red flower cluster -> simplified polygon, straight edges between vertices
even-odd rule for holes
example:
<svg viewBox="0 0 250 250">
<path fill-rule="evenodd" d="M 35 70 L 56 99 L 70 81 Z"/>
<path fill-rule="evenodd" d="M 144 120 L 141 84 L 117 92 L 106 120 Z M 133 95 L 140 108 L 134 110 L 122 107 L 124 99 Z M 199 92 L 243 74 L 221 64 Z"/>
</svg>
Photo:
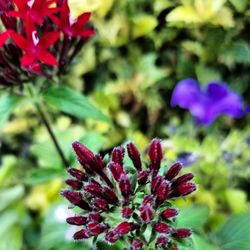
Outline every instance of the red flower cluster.
<svg viewBox="0 0 250 250">
<path fill-rule="evenodd" d="M 100 156 L 95 154 L 78 142 L 73 142 L 73 148 L 83 169 L 69 168 L 68 172 L 73 177 L 65 181 L 70 186 L 70 190 L 65 190 L 61 193 L 70 203 L 82 209 L 82 214 L 66 219 L 68 223 L 74 225 L 80 226 L 83 228 L 74 234 L 74 239 L 79 240 L 101 235 L 104 233 L 104 237 L 107 242 L 112 244 L 126 236 L 131 245 L 129 249 L 136 250 L 143 249 L 143 246 L 148 245 L 158 248 L 176 250 L 178 239 L 190 237 L 192 230 L 185 228 L 174 228 L 173 221 L 178 214 L 178 210 L 172 207 L 171 203 L 171 199 L 188 195 L 196 190 L 196 185 L 190 181 L 194 176 L 190 173 L 178 176 L 182 166 L 180 163 L 176 163 L 164 172 L 164 168 L 160 169 L 163 156 L 161 144 L 159 139 L 153 139 L 149 147 L 148 154 L 150 160 L 148 164 L 143 164 L 138 150 L 133 143 L 127 144 L 127 153 L 134 167 L 129 169 L 124 163 L 125 147 L 115 147 L 111 156 L 110 162 L 106 165 Z M 149 239 L 144 235 L 146 228 L 151 231 Z"/>
<path fill-rule="evenodd" d="M 29 80 L 32 75 L 43 75 L 47 77 L 64 72 L 68 64 L 72 61 L 73 57 L 77 54 L 88 38 L 94 35 L 94 31 L 92 27 L 86 27 L 88 21 L 92 13 L 84 13 L 77 18 L 72 18 L 67 0 L 57 1 L 59 0 L 0 0 L 0 17 L 2 22 L 6 29 L 0 35 L 0 68 L 3 73 L 0 77 L 1 84 L 8 86 L 22 83 Z M 58 66 L 56 71 L 52 66 Z"/>
</svg>

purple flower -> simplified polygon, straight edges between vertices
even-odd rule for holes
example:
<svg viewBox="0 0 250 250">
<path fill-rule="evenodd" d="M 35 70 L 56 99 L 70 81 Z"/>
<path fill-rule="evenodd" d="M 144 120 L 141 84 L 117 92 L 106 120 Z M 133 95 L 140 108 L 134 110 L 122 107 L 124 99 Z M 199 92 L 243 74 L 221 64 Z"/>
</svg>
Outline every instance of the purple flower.
<svg viewBox="0 0 250 250">
<path fill-rule="evenodd" d="M 241 96 L 231 91 L 225 83 L 215 82 L 208 83 L 205 90 L 201 89 L 198 82 L 193 79 L 186 79 L 179 82 L 175 88 L 172 96 L 171 103 L 172 107 L 177 105 L 182 108 L 188 109 L 195 118 L 198 123 L 206 125 L 210 125 L 218 116 L 223 115 L 227 115 L 236 118 L 240 117 L 244 114 L 243 101 Z"/>
<path fill-rule="evenodd" d="M 250 113 L 250 105 L 249 105 L 246 110 L 247 113 Z"/>
</svg>

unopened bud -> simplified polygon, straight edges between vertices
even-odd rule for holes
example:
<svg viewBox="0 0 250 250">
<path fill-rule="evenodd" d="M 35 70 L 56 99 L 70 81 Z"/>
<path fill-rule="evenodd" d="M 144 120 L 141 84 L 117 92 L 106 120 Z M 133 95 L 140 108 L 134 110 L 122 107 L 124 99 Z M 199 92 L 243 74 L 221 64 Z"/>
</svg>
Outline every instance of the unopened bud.
<svg viewBox="0 0 250 250">
<path fill-rule="evenodd" d="M 181 229 L 176 229 L 172 234 L 173 237 L 176 238 L 186 238 L 191 236 L 192 232 L 192 230 L 185 228 L 179 228 Z"/>
<path fill-rule="evenodd" d="M 165 177 L 167 180 L 171 180 L 177 176 L 182 168 L 182 164 L 178 162 L 174 164 L 173 164 L 169 169 L 165 175 Z"/>
<path fill-rule="evenodd" d="M 88 203 L 82 199 L 82 197 L 81 193 L 73 191 L 67 190 L 63 191 L 61 193 L 62 197 L 63 196 L 70 202 L 74 205 L 79 207 L 85 210 L 91 210 L 91 209 Z"/>
<path fill-rule="evenodd" d="M 127 148 L 128 154 L 133 163 L 134 167 L 139 171 L 141 171 L 142 167 L 142 165 L 139 151 L 138 150 L 133 143 L 129 143 L 128 145 L 127 143 Z"/>
<path fill-rule="evenodd" d="M 69 179 L 65 181 L 66 184 L 70 186 L 74 189 L 76 190 L 80 190 L 82 187 L 82 182 L 72 179 Z"/>
<path fill-rule="evenodd" d="M 123 160 L 125 152 L 125 151 L 124 147 L 115 147 L 112 152 L 111 158 L 113 162 L 120 164 L 122 167 L 123 165 Z"/>
<path fill-rule="evenodd" d="M 158 173 L 163 156 L 161 143 L 159 139 L 156 138 L 152 140 L 150 145 L 149 148 L 148 154 L 151 162 L 150 166 L 153 171 L 153 173 L 154 175 Z"/>
<path fill-rule="evenodd" d="M 115 162 L 111 162 L 109 165 L 109 168 L 113 176 L 116 181 L 119 181 L 121 175 L 125 173 L 123 167 L 119 164 Z"/>
<path fill-rule="evenodd" d="M 161 213 L 161 217 L 165 219 L 167 219 L 175 217 L 178 215 L 178 210 L 172 208 L 168 208 L 166 209 Z"/>
<path fill-rule="evenodd" d="M 68 172 L 71 176 L 76 178 L 77 180 L 82 181 L 86 181 L 87 179 L 86 175 L 80 170 L 79 170 L 75 168 L 70 168 L 69 167 Z"/>
<path fill-rule="evenodd" d="M 79 225 L 77 226 L 81 225 L 84 225 L 86 223 L 87 219 L 86 217 L 80 216 L 73 216 L 75 217 L 70 217 L 66 219 L 66 221 L 68 224 L 75 225 Z"/>
<path fill-rule="evenodd" d="M 83 229 L 79 231 L 74 234 L 73 237 L 75 240 L 87 239 L 87 238 L 91 237 L 91 235 L 87 229 Z"/>
<path fill-rule="evenodd" d="M 156 224 L 155 224 L 154 228 L 156 232 L 161 233 L 162 233 L 166 234 L 170 232 L 171 228 L 168 224 L 164 223 L 158 223 Z"/>
<path fill-rule="evenodd" d="M 193 179 L 194 175 L 192 173 L 188 173 L 186 174 L 185 174 L 179 177 L 175 180 L 174 181 L 171 186 L 173 188 L 175 188 L 180 185 L 189 181 Z"/>
</svg>

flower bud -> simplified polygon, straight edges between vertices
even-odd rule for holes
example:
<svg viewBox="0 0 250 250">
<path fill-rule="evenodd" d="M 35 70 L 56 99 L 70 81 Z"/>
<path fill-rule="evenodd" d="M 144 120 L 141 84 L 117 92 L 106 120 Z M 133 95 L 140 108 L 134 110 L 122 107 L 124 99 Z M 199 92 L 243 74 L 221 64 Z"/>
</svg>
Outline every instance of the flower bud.
<svg viewBox="0 0 250 250">
<path fill-rule="evenodd" d="M 118 147 L 115 147 L 112 152 L 111 158 L 113 162 L 117 163 L 122 166 L 123 166 L 123 160 L 125 152 L 125 151 L 124 147 L 120 147 L 122 146 Z"/>
<path fill-rule="evenodd" d="M 132 216 L 133 212 L 133 210 L 132 209 L 128 207 L 124 207 L 122 210 L 122 217 L 128 219 Z"/>
<path fill-rule="evenodd" d="M 91 235 L 87 229 L 83 229 L 79 231 L 74 234 L 73 237 L 75 240 L 87 239 L 87 238 L 91 237 Z"/>
<path fill-rule="evenodd" d="M 118 199 L 114 191 L 111 189 L 107 187 L 103 187 L 102 192 L 102 198 L 106 200 L 108 203 L 113 204 L 117 203 Z"/>
<path fill-rule="evenodd" d="M 138 175 L 138 183 L 141 185 L 145 185 L 147 183 L 150 172 L 146 170 L 143 170 L 139 172 Z"/>
<path fill-rule="evenodd" d="M 127 198 L 131 193 L 131 184 L 129 179 L 127 175 L 128 174 L 122 174 L 119 181 L 119 187 L 123 196 L 123 197 Z"/>
<path fill-rule="evenodd" d="M 163 181 L 157 190 L 156 195 L 156 203 L 159 205 L 163 203 L 168 197 L 169 193 L 169 183 L 167 181 Z"/>
<path fill-rule="evenodd" d="M 161 233 L 162 233 L 166 234 L 170 232 L 171 228 L 170 226 L 165 223 L 158 223 L 156 224 L 155 224 L 154 228 L 156 232 Z"/>
<path fill-rule="evenodd" d="M 161 215 L 162 218 L 167 219 L 175 217 L 178 215 L 178 211 L 176 209 L 170 208 L 168 208 L 162 212 Z"/>
<path fill-rule="evenodd" d="M 141 205 L 139 211 L 140 209 L 140 217 L 143 223 L 147 223 L 146 224 L 150 222 L 152 218 L 154 213 L 154 209 L 149 205 Z"/>
<path fill-rule="evenodd" d="M 100 210 L 107 211 L 109 207 L 107 202 L 105 202 L 107 201 L 99 198 L 95 198 L 93 203 L 95 207 L 99 208 Z"/>
<path fill-rule="evenodd" d="M 176 229 L 172 234 L 173 237 L 176 238 L 186 238 L 191 236 L 192 232 L 192 230 L 185 228 L 179 228 L 181 229 Z"/>
<path fill-rule="evenodd" d="M 175 188 L 183 183 L 185 183 L 193 179 L 194 175 L 192 173 L 188 173 L 186 174 L 185 174 L 179 177 L 175 180 L 174 181 L 171 186 L 173 188 Z"/>
<path fill-rule="evenodd" d="M 73 148 L 80 161 L 84 164 L 87 163 L 89 163 L 94 156 L 94 154 L 87 148 L 85 146 L 78 142 L 74 142 L 72 145 Z"/>
<path fill-rule="evenodd" d="M 115 227 L 113 231 L 120 236 L 126 235 L 126 234 L 132 230 L 132 226 L 131 223 L 127 222 L 122 222 L 116 227 Z"/>
<path fill-rule="evenodd" d="M 80 216 L 73 216 L 75 217 L 70 217 L 66 219 L 66 221 L 68 224 L 75 225 L 79 225 L 77 226 L 84 225 L 86 223 L 87 219 L 86 217 Z"/>
<path fill-rule="evenodd" d="M 161 161 L 163 157 L 162 149 L 160 140 L 156 138 L 152 140 L 150 145 L 149 148 L 148 154 L 151 162 L 150 166 L 153 171 L 153 173 L 154 175 L 158 173 L 160 167 Z"/>
<path fill-rule="evenodd" d="M 143 242 L 140 240 L 133 240 L 131 244 L 131 246 L 130 250 L 141 250 L 143 246 Z"/>
<path fill-rule="evenodd" d="M 69 179 L 65 181 L 66 184 L 70 186 L 74 189 L 76 190 L 80 190 L 82 187 L 82 182 L 72 179 Z"/>
<path fill-rule="evenodd" d="M 81 181 L 85 181 L 87 180 L 87 176 L 81 171 L 75 168 L 70 168 L 67 170 L 70 175 L 74 177 L 78 180 Z"/>
<path fill-rule="evenodd" d="M 139 151 L 138 150 L 133 143 L 129 143 L 128 145 L 127 143 L 127 148 L 128 154 L 133 163 L 134 167 L 139 171 L 143 170 L 142 169 L 142 165 Z"/>
<path fill-rule="evenodd" d="M 90 234 L 96 236 L 100 234 L 106 230 L 107 226 L 103 224 L 96 222 L 90 222 L 87 226 L 88 230 Z"/>
<path fill-rule="evenodd" d="M 148 205 L 152 206 L 153 202 L 153 195 L 146 195 L 143 200 L 142 205 Z"/>
<path fill-rule="evenodd" d="M 169 169 L 165 175 L 165 177 L 167 180 L 171 180 L 177 176 L 182 168 L 182 164 L 178 162 L 174 164 L 173 164 Z"/>
<path fill-rule="evenodd" d="M 90 183 L 88 183 L 85 187 L 84 185 L 84 190 L 90 194 L 91 195 L 95 197 L 101 197 L 102 192 L 102 188 L 100 184 L 97 182 L 92 183 L 94 182 Z"/>
<path fill-rule="evenodd" d="M 90 212 L 92 213 L 89 213 L 88 220 L 89 222 L 93 221 L 92 222 L 94 221 L 95 222 L 101 222 L 103 220 L 102 216 L 98 213 L 94 212 Z"/>
<path fill-rule="evenodd" d="M 160 236 L 156 239 L 156 244 L 157 246 L 162 248 L 166 248 L 169 242 L 169 239 L 166 237 L 162 235 Z"/>
<path fill-rule="evenodd" d="M 112 161 L 109 165 L 109 168 L 113 176 L 116 181 L 119 181 L 121 174 L 124 174 L 125 173 L 123 168 L 120 164 L 113 162 Z"/>
<path fill-rule="evenodd" d="M 105 240 L 108 242 L 113 244 L 114 243 L 118 240 L 120 236 L 116 233 L 112 231 L 108 232 L 105 236 Z"/>
<path fill-rule="evenodd" d="M 151 193 L 154 194 L 156 193 L 159 187 L 164 180 L 165 179 L 161 176 L 154 176 L 151 183 Z"/>
<path fill-rule="evenodd" d="M 105 172 L 105 165 L 101 157 L 99 156 L 101 155 L 96 155 L 91 159 L 90 163 L 95 173 L 96 173 L 106 182 L 109 187 L 113 188 L 113 185 L 107 176 Z"/>
<path fill-rule="evenodd" d="M 194 183 L 186 182 L 188 183 L 184 183 L 178 186 L 174 189 L 170 195 L 172 197 L 186 196 L 187 195 L 193 192 L 197 189 L 196 185 Z"/>
<path fill-rule="evenodd" d="M 79 207 L 85 210 L 91 210 L 91 209 L 88 203 L 82 199 L 82 197 L 81 193 L 73 191 L 67 190 L 63 191 L 61 193 L 62 197 L 63 196 L 70 202 L 74 205 Z"/>
</svg>

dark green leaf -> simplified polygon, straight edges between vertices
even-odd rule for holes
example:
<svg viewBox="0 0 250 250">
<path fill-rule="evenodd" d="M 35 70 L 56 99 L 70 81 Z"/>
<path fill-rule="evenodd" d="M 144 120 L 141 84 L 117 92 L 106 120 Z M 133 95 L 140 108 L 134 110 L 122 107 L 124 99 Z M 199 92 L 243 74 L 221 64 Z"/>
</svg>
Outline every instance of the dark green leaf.
<svg viewBox="0 0 250 250">
<path fill-rule="evenodd" d="M 97 108 L 84 96 L 78 92 L 74 90 L 67 87 L 61 87 L 57 88 L 53 87 L 54 88 L 49 88 L 44 94 L 44 100 L 50 105 L 68 114 L 81 119 L 87 118 L 91 118 L 107 122 L 110 122 L 110 119 L 106 116 Z"/>
</svg>

